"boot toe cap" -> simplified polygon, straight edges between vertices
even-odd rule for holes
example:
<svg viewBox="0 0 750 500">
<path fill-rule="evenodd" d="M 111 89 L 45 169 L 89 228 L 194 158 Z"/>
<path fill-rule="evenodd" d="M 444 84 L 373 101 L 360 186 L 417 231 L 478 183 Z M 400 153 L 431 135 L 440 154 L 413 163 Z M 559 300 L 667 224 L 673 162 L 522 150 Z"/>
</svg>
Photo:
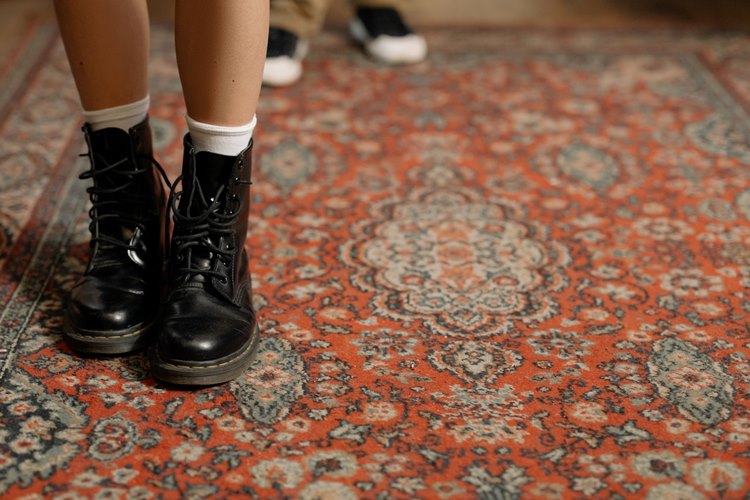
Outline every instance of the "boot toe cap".
<svg viewBox="0 0 750 500">
<path fill-rule="evenodd" d="M 159 358 L 165 362 L 178 365 L 194 365 L 198 366 L 215 364 L 230 360 L 244 349 L 251 338 L 255 325 L 254 315 L 251 310 L 223 302 L 206 293 L 187 293 L 178 300 L 173 300 L 168 303 L 161 320 L 157 346 Z"/>
<path fill-rule="evenodd" d="M 67 319 L 73 329 L 82 332 L 94 332 L 100 335 L 115 334 L 130 330 L 137 329 L 153 321 L 156 314 L 156 309 L 143 290 L 141 286 L 133 280 L 129 283 L 115 280 L 109 281 L 102 279 L 89 277 L 84 279 L 75 286 L 71 292 L 67 307 Z"/>
</svg>

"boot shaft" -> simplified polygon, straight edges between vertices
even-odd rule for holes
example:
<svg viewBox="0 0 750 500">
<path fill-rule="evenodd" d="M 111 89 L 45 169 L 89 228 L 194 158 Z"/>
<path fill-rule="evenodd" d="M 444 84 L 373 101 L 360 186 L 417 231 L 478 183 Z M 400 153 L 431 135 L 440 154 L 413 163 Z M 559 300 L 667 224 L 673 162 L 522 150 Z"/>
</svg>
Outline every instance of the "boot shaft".
<svg viewBox="0 0 750 500">
<path fill-rule="evenodd" d="M 174 227 L 171 250 L 170 281 L 173 289 L 188 286 L 205 288 L 238 306 L 247 306 L 249 299 L 247 260 L 244 245 L 247 233 L 250 206 L 249 187 L 251 181 L 252 159 L 252 142 L 238 155 L 233 157 L 206 152 L 196 152 L 187 134 L 184 140 L 183 169 L 181 179 L 183 190 L 173 195 Z"/>
<path fill-rule="evenodd" d="M 154 200 L 153 207 L 157 208 L 156 198 L 162 198 L 158 201 L 165 201 L 165 195 L 159 174 L 153 167 L 152 132 L 147 118 L 127 132 L 117 128 L 109 128 L 93 131 L 88 124 L 84 124 L 83 130 L 88 149 L 94 187 L 105 189 L 121 187 L 123 183 L 128 183 L 128 187 L 124 190 L 126 195 L 143 196 Z"/>
<path fill-rule="evenodd" d="M 89 271 L 96 267 L 119 262 L 124 258 L 149 269 L 162 266 L 166 240 L 166 195 L 160 174 L 153 159 L 151 128 L 147 119 L 126 132 L 115 127 L 94 131 L 88 125 L 84 125 L 83 130 L 89 150 L 90 170 L 82 174 L 81 178 L 92 180 L 93 186 L 87 189 L 92 202 L 90 230 L 92 235 Z"/>
</svg>

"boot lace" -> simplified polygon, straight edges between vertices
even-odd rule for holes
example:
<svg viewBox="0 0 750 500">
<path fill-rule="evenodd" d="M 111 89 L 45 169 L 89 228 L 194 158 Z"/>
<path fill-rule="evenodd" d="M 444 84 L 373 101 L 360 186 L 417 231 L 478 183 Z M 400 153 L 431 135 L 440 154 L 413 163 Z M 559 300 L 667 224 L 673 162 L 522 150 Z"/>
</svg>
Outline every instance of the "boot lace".
<svg viewBox="0 0 750 500">
<path fill-rule="evenodd" d="M 78 177 L 82 180 L 93 179 L 94 185 L 86 189 L 92 205 L 88 212 L 90 220 L 89 229 L 91 236 L 90 246 L 99 245 L 126 249 L 135 262 L 142 265 L 142 261 L 135 252 L 144 248 L 140 238 L 149 220 L 144 216 L 137 215 L 133 207 L 141 207 L 148 208 L 153 201 L 149 195 L 139 194 L 130 189 L 136 182 L 136 176 L 150 171 L 153 165 L 157 169 L 167 186 L 171 186 L 163 167 L 152 157 L 148 157 L 150 165 L 140 168 L 125 171 L 118 169 L 132 160 L 127 156 L 110 164 L 103 156 L 90 151 L 79 156 L 89 158 L 91 168 L 81 173 Z M 115 220 L 123 225 L 133 227 L 133 236 L 128 242 L 101 231 L 101 223 L 109 220 Z M 104 187 L 98 179 L 108 178 L 110 186 Z M 123 207 L 128 207 L 130 211 L 122 211 Z M 98 168 L 93 168 L 95 160 Z"/>
<path fill-rule="evenodd" d="M 228 282 L 225 273 L 213 269 L 213 258 L 219 258 L 224 265 L 228 266 L 236 251 L 235 247 L 220 248 L 221 236 L 231 235 L 240 213 L 238 205 L 236 210 L 222 210 L 222 199 L 228 186 L 221 186 L 211 202 L 209 203 L 195 174 L 195 169 L 192 176 L 192 191 L 183 211 L 178 208 L 185 191 L 176 192 L 175 187 L 183 182 L 184 174 L 179 176 L 174 182 L 170 196 L 169 206 L 173 214 L 174 226 L 172 239 L 176 261 L 185 263 L 182 267 L 174 268 L 175 278 L 187 281 L 194 276 L 217 277 L 223 283 Z M 201 265 L 194 257 L 200 257 L 205 262 L 205 255 L 213 255 L 208 266 Z M 191 215 L 195 202 L 205 207 L 195 215 Z M 232 181 L 236 184 L 251 184 L 251 181 L 244 181 L 235 177 Z M 239 198 L 235 193 L 228 202 L 239 204 Z"/>
</svg>

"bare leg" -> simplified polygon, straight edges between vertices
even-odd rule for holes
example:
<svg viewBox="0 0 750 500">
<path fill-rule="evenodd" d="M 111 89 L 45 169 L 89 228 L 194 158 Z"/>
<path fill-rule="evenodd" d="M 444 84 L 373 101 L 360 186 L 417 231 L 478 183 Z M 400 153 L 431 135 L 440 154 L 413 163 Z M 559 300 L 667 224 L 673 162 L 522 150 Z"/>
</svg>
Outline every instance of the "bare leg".
<svg viewBox="0 0 750 500">
<path fill-rule="evenodd" d="M 55 0 L 54 4 L 61 33 L 72 71 L 84 110 L 97 110 L 119 106 L 141 100 L 148 95 L 147 71 L 149 44 L 149 24 L 146 0 Z"/>
<path fill-rule="evenodd" d="M 177 58 L 188 114 L 188 133 L 185 137 L 182 173 L 182 191 L 173 198 L 174 221 L 170 259 L 177 263 L 170 277 L 170 293 L 163 306 L 156 343 L 151 353 L 152 372 L 156 378 L 175 384 L 208 385 L 226 382 L 242 374 L 252 364 L 259 341 L 258 321 L 253 309 L 250 275 L 245 244 L 249 220 L 252 161 L 252 137 L 255 112 L 260 90 L 268 33 L 268 0 L 176 0 L 176 36 Z"/>
<path fill-rule="evenodd" d="M 189 116 L 197 121 L 224 126 L 238 126 L 248 124 L 254 116 L 260 91 L 268 33 L 269 0 L 176 0 L 176 46 L 178 66 Z"/>
</svg>

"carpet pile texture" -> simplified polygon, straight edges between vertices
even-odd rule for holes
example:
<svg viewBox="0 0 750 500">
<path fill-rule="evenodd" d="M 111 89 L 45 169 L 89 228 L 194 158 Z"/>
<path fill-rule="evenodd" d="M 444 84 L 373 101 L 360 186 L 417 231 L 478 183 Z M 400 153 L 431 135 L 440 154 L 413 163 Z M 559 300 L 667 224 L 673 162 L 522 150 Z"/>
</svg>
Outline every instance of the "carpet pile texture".
<svg viewBox="0 0 750 500">
<path fill-rule="evenodd" d="M 746 33 L 656 30 L 442 30 L 427 33 L 431 53 L 426 63 L 391 69 L 371 62 L 337 32 L 316 38 L 301 83 L 288 89 L 263 91 L 256 137 L 251 233 L 247 241 L 262 332 L 261 352 L 248 374 L 225 386 L 179 391 L 153 381 L 144 354 L 107 359 L 79 358 L 60 341 L 65 292 L 84 267 L 87 250 L 86 185 L 75 176 L 84 169 L 78 100 L 57 32 L 36 24 L 0 72 L 0 492 L 2 497 L 115 498 L 238 497 L 324 499 L 379 498 L 742 498 L 750 491 L 750 39 Z M 151 92 L 158 159 L 175 178 L 180 161 L 184 109 L 168 26 L 154 29 Z"/>
</svg>

